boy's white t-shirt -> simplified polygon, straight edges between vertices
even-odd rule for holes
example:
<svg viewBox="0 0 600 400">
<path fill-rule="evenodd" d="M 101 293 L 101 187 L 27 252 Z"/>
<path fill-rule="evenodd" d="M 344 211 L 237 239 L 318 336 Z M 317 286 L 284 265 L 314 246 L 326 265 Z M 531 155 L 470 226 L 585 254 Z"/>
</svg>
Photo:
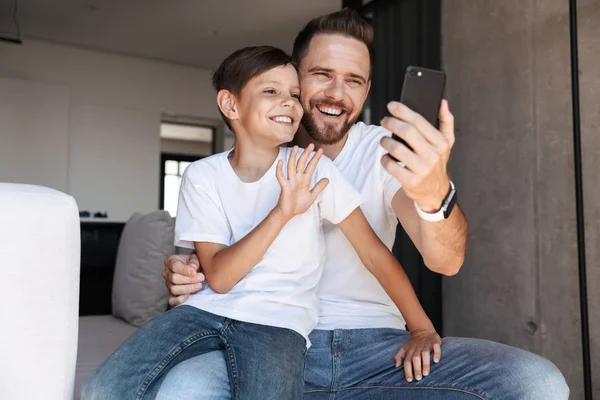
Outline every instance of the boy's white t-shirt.
<svg viewBox="0 0 600 400">
<path fill-rule="evenodd" d="M 338 227 L 324 222 L 327 256 L 319 291 L 320 307 L 318 329 L 388 328 L 405 329 L 405 321 L 396 306 L 373 275 L 365 268 L 356 252 Z M 381 166 L 381 158 L 386 152 L 380 145 L 380 140 L 386 136 L 390 136 L 390 132 L 379 126 L 366 125 L 360 121 L 350 129 L 347 140 L 340 154 L 332 162 L 345 177 L 362 195 L 361 208 L 372 228 L 387 247 L 391 249 L 394 243 L 397 224 L 397 218 L 390 203 L 397 192 L 402 185 Z"/>
<path fill-rule="evenodd" d="M 308 334 L 317 325 L 318 313 L 317 288 L 322 274 L 325 249 L 322 219 L 337 225 L 361 204 L 362 197 L 346 180 L 326 157 L 322 157 L 313 176 L 312 185 L 324 178 L 329 178 L 329 184 L 316 201 L 306 212 L 291 219 L 285 226 L 257 265 L 226 294 L 219 294 L 208 288 L 191 295 L 186 303 L 212 313 L 241 321 L 292 329 L 305 337 L 308 343 Z M 287 176 L 287 161 L 292 149 L 282 147 L 277 158 L 268 171 L 257 182 L 245 183 L 240 180 L 228 160 L 229 151 L 214 155 L 193 163 L 187 168 L 182 180 L 175 230 L 175 245 L 194 249 L 193 242 L 212 242 L 229 246 L 243 238 L 260 223 L 277 204 L 281 189 L 276 177 L 276 165 L 278 160 L 283 160 L 284 176 Z"/>
</svg>

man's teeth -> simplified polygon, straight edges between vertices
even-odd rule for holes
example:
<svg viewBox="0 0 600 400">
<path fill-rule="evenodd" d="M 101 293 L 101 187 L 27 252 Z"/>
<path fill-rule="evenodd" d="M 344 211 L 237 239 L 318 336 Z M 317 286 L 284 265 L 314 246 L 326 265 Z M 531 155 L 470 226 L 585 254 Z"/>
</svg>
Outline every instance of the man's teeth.
<svg viewBox="0 0 600 400">
<path fill-rule="evenodd" d="M 291 123 L 292 123 L 292 119 L 290 117 L 282 116 L 277 116 L 272 119 L 276 122 Z"/>
<path fill-rule="evenodd" d="M 342 110 L 340 109 L 328 107 L 318 107 L 319 111 L 320 111 L 323 113 L 334 116 L 339 116 L 342 112 Z"/>
</svg>

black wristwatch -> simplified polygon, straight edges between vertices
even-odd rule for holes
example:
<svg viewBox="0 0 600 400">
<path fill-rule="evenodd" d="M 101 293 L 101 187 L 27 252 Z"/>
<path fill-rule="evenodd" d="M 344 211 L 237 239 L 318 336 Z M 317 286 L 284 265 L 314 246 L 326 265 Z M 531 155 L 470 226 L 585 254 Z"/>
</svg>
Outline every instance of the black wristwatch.
<svg viewBox="0 0 600 400">
<path fill-rule="evenodd" d="M 416 201 L 414 202 L 418 215 L 423 219 L 428 221 L 435 222 L 440 221 L 446 219 L 450 216 L 451 212 L 457 201 L 457 192 L 454 183 L 450 180 L 450 189 L 448 193 L 444 199 L 441 208 L 435 213 L 427 213 L 420 209 Z"/>
</svg>

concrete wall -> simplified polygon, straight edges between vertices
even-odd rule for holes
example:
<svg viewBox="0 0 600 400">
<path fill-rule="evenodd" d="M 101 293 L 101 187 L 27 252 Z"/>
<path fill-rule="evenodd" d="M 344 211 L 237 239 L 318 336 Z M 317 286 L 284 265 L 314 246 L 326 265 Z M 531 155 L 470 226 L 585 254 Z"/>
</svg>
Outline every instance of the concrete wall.
<svg viewBox="0 0 600 400">
<path fill-rule="evenodd" d="M 31 40 L 27 40 L 23 46 L 0 44 L 0 181 L 24 182 L 45 185 L 64 191 L 74 196 L 81 210 L 108 211 L 110 219 L 125 220 L 135 211 L 148 212 L 159 207 L 160 142 L 159 132 L 162 113 L 220 120 L 210 81 L 210 71 Z"/>
<path fill-rule="evenodd" d="M 517 346 L 545 356 L 554 362 L 566 376 L 574 399 L 583 398 L 583 389 L 579 300 L 571 101 L 568 2 L 560 0 L 507 0 L 499 1 L 447 0 L 443 3 L 443 58 L 448 77 L 447 94 L 457 121 L 457 139 L 450 167 L 459 190 L 459 198 L 471 225 L 470 245 L 464 269 L 458 276 L 444 280 L 444 326 L 446 335 L 485 338 Z M 600 80 L 598 74 L 600 55 L 599 0 L 580 1 L 580 37 L 584 150 L 586 218 L 590 301 L 593 331 L 592 338 L 600 333 L 600 274 L 600 177 L 600 141 L 598 137 Z M 595 361 L 595 395 L 600 396 L 600 363 Z M 600 359 L 600 341 L 593 339 L 595 360 Z"/>
</svg>

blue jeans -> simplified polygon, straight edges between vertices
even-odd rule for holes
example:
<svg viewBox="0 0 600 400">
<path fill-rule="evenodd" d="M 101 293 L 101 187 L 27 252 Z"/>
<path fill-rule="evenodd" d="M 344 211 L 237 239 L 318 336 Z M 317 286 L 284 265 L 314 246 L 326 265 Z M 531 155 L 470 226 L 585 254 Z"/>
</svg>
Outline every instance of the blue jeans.
<svg viewBox="0 0 600 400">
<path fill-rule="evenodd" d="M 237 321 L 206 312 L 193 307 L 184 305 L 173 309 L 155 318 L 128 339 L 86 380 L 82 392 L 82 399 L 122 400 L 127 399 L 154 399 L 166 373 L 179 363 L 190 358 L 215 352 L 226 355 L 222 381 L 227 382 L 228 396 L 237 399 L 302 399 L 303 379 L 306 342 L 302 336 L 292 330 Z"/>
<path fill-rule="evenodd" d="M 403 367 L 395 369 L 393 355 L 411 338 L 407 332 L 393 329 L 381 328 L 326 331 L 321 330 L 313 331 L 310 336 L 312 347 L 308 350 L 306 362 L 304 399 L 316 400 L 377 399 L 418 399 L 466 400 L 483 399 L 542 399 L 547 400 L 568 399 L 569 390 L 561 373 L 551 362 L 537 355 L 512 347 L 484 340 L 456 338 L 444 338 L 442 344 L 442 358 L 438 364 L 432 363 L 430 375 L 420 381 L 406 382 Z M 203 356 L 190 359 L 181 364 L 178 378 L 168 373 L 159 391 L 181 400 L 194 399 L 230 399 L 230 394 L 222 388 L 227 379 L 223 353 L 211 353 L 210 358 Z M 205 383 L 201 392 L 195 392 L 193 397 L 187 396 L 200 381 Z M 216 371 L 221 371 L 219 380 Z"/>
</svg>

